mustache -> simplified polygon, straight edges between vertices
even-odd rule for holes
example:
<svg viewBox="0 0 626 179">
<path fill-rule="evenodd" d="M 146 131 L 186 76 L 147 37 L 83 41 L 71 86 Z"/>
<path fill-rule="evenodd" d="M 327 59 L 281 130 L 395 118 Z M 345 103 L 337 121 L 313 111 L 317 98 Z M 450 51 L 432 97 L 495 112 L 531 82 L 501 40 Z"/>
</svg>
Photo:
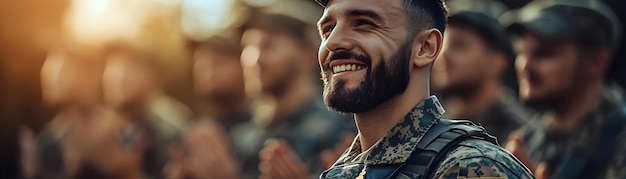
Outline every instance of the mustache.
<svg viewBox="0 0 626 179">
<path fill-rule="evenodd" d="M 369 66 L 371 65 L 371 59 L 369 56 L 355 53 L 350 51 L 342 51 L 334 53 L 333 53 L 325 59 L 323 66 L 325 71 L 328 69 L 330 69 L 330 62 L 334 60 L 343 59 L 353 59 L 363 63 Z"/>
</svg>

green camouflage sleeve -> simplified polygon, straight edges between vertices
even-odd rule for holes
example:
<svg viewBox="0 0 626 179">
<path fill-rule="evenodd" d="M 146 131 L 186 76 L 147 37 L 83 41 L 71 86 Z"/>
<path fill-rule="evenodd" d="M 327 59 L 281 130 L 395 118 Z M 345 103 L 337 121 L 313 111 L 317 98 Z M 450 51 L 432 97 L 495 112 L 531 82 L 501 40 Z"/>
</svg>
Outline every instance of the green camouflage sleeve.
<svg viewBox="0 0 626 179">
<path fill-rule="evenodd" d="M 462 142 L 459 147 L 452 151 L 442 163 L 437 170 L 435 178 L 446 179 L 486 178 L 530 179 L 534 178 L 528 169 L 524 166 L 508 152 L 497 146 L 487 142 L 475 140 L 467 140 L 469 141 Z"/>
</svg>

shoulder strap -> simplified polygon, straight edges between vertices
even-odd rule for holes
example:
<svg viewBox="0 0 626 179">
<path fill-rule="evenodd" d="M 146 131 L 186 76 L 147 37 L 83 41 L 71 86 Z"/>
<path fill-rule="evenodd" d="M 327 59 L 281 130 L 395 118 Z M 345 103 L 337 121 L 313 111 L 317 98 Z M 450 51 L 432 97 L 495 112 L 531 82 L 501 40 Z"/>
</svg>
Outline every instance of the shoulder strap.
<svg viewBox="0 0 626 179">
<path fill-rule="evenodd" d="M 411 155 L 407 162 L 399 171 L 401 173 L 411 178 L 432 178 L 437 167 L 445 158 L 449 152 L 455 148 L 459 142 L 469 139 L 485 140 L 497 145 L 496 139 L 485 132 L 484 128 L 478 126 L 467 120 L 440 120 L 430 129 L 418 144 L 417 148 Z"/>
<path fill-rule="evenodd" d="M 562 166 L 560 166 L 556 173 L 555 178 L 596 178 L 604 168 L 613 153 L 613 151 L 618 143 L 619 137 L 626 125 L 626 106 L 620 106 L 620 109 L 609 119 L 605 125 L 603 134 L 593 155 L 585 157 L 586 156 L 578 156 L 572 150 L 567 151 L 563 160 L 562 161 Z"/>
</svg>

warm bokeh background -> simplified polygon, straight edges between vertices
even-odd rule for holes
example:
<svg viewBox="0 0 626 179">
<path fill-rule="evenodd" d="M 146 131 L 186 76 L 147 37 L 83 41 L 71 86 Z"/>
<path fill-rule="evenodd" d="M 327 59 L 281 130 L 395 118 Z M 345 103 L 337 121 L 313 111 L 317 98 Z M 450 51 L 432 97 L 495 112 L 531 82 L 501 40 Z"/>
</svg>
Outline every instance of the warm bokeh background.
<svg viewBox="0 0 626 179">
<path fill-rule="evenodd" d="M 91 43 L 95 44 L 122 39 L 131 41 L 137 45 L 157 51 L 167 62 L 171 68 L 168 80 L 168 92 L 183 102 L 190 102 L 191 98 L 189 86 L 187 54 L 185 52 L 185 34 L 194 34 L 191 38 L 198 38 L 215 28 L 226 27 L 237 22 L 237 14 L 228 14 L 228 4 L 236 0 L 201 0 L 189 1 L 187 5 L 181 5 L 182 0 L 77 0 L 73 7 L 71 0 L 11 0 L 0 2 L 0 178 L 15 178 L 19 176 L 17 133 L 20 126 L 28 126 L 36 130 L 41 128 L 52 116 L 52 110 L 42 105 L 39 73 L 48 48 L 70 37 L 82 43 Z M 520 8 L 530 0 L 505 0 L 489 5 L 477 3 L 473 0 L 456 0 L 450 4 L 453 11 L 462 8 L 478 8 L 497 16 L 508 9 Z M 612 66 L 611 75 L 626 86 L 626 50 L 622 44 L 616 57 L 616 65 Z M 621 0 L 606 0 L 618 15 L 624 25 L 626 18 L 626 7 Z M 262 6 L 280 1 L 309 1 L 307 0 L 244 0 L 256 6 Z M 315 12 L 320 9 L 308 9 Z"/>
</svg>

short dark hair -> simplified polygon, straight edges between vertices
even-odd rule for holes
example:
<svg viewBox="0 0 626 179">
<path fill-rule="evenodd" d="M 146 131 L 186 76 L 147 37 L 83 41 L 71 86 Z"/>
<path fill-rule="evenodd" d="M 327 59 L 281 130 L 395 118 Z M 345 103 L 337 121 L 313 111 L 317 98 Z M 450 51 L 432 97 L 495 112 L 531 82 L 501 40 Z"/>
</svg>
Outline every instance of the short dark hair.
<svg viewBox="0 0 626 179">
<path fill-rule="evenodd" d="M 447 25 L 448 9 L 445 4 L 444 0 L 402 0 L 405 5 L 406 14 L 408 18 L 409 26 L 409 31 L 415 32 L 431 28 L 434 28 L 438 30 L 442 33 L 444 32 Z M 330 0 L 316 0 L 317 3 L 324 7 L 327 5 Z"/>
<path fill-rule="evenodd" d="M 431 28 L 434 28 L 438 30 L 443 34 L 447 25 L 448 17 L 448 9 L 445 4 L 444 0 L 401 0 L 406 4 L 405 8 L 408 19 L 410 24 L 409 29 L 413 31 L 419 31 Z"/>
</svg>

